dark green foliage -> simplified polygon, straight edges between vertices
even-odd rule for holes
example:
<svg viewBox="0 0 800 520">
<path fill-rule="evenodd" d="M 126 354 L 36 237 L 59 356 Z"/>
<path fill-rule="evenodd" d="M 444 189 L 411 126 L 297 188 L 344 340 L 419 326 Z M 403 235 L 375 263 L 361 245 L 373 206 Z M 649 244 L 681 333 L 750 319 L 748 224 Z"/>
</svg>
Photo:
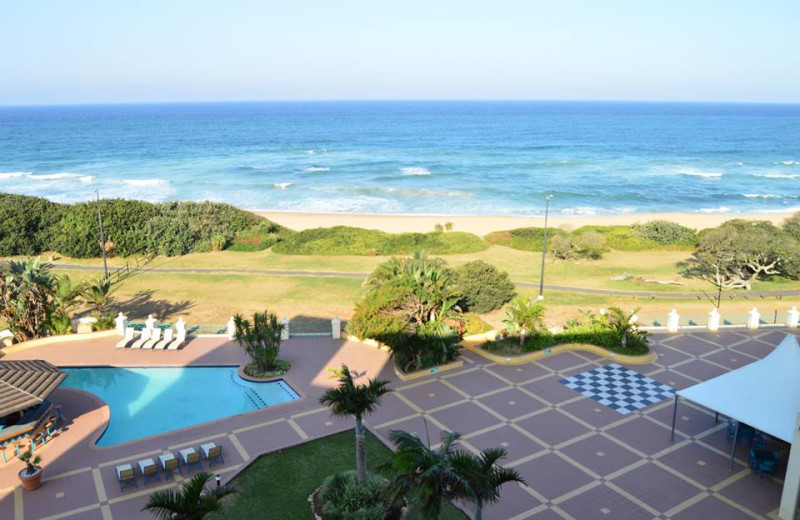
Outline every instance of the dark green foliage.
<svg viewBox="0 0 800 520">
<path fill-rule="evenodd" d="M 0 193 L 0 256 L 35 255 L 52 248 L 54 226 L 61 218 L 66 206 L 62 204 L 54 203 L 42 198 Z"/>
<path fill-rule="evenodd" d="M 461 295 L 459 305 L 463 311 L 470 311 L 478 313 L 486 313 L 501 307 L 516 295 L 516 290 L 507 273 L 481 260 L 476 260 L 459 266 L 454 270 L 457 284 Z"/>
<path fill-rule="evenodd" d="M 265 311 L 261 313 L 254 313 L 252 321 L 246 319 L 239 314 L 234 316 L 235 333 L 234 338 L 240 346 L 251 358 L 258 372 L 263 373 L 275 370 L 282 339 L 281 335 L 285 327 L 275 314 Z"/>
<path fill-rule="evenodd" d="M 52 315 L 58 310 L 53 297 L 57 281 L 50 271 L 51 264 L 41 264 L 38 258 L 26 261 L 11 261 L 6 264 L 0 264 L 0 317 L 19 342 L 40 338 L 49 334 L 49 322 Z"/>
<path fill-rule="evenodd" d="M 142 510 L 150 512 L 157 518 L 161 520 L 201 520 L 213 512 L 221 510 L 223 506 L 222 500 L 227 496 L 237 492 L 234 488 L 227 486 L 215 487 L 207 486 L 214 476 L 202 470 L 186 482 L 180 489 L 170 489 L 158 491 L 151 494 L 147 503 Z"/>
<path fill-rule="evenodd" d="M 243 211 L 227 204 L 211 202 L 171 202 L 159 204 L 123 199 L 103 199 L 100 203 L 106 240 L 106 251 L 109 256 L 127 256 L 149 254 L 171 256 L 222 249 L 233 244 L 244 250 L 266 249 L 289 232 L 249 212 Z M 50 249 L 74 258 L 89 258 L 101 256 L 97 201 L 67 205 L 56 204 L 40 198 L 0 194 L 0 256 L 37 254 Z"/>
<path fill-rule="evenodd" d="M 380 333 L 373 338 L 389 346 L 392 355 L 398 367 L 405 372 L 410 372 L 448 363 L 456 360 L 460 354 L 457 345 L 461 339 L 459 334 L 448 325 L 431 323 L 416 327 L 416 330 L 390 333 Z"/>
<path fill-rule="evenodd" d="M 319 228 L 306 230 L 293 234 L 273 247 L 273 251 L 280 254 L 303 255 L 375 255 L 410 254 L 417 250 L 423 249 L 432 254 L 449 254 L 477 252 L 486 249 L 487 245 L 476 235 L 461 232 L 441 233 L 409 233 L 391 234 L 380 231 L 343 226 L 329 228 Z"/>
<path fill-rule="evenodd" d="M 800 212 L 796 212 L 790 217 L 786 219 L 783 225 L 783 230 L 796 240 L 800 241 Z"/>
<path fill-rule="evenodd" d="M 365 484 L 360 484 L 352 470 L 326 477 L 318 497 L 322 507 L 322 512 L 326 520 L 384 520 L 388 518 L 395 518 L 399 516 L 399 508 L 391 509 L 386 491 L 387 479 L 370 474 Z"/>
<path fill-rule="evenodd" d="M 361 301 L 357 303 L 353 317 L 347 324 L 347 331 L 360 338 L 375 338 L 379 335 L 386 334 L 396 334 L 407 330 L 408 326 L 407 318 L 401 311 L 409 307 L 414 297 L 413 290 L 401 281 L 395 280 L 385 283 L 379 290 L 372 290 L 366 293 Z"/>
<path fill-rule="evenodd" d="M 664 245 L 677 245 L 690 248 L 697 245 L 697 232 L 692 229 L 670 221 L 662 220 L 656 220 L 641 224 L 637 224 L 633 226 L 635 233 L 642 238 Z"/>
<path fill-rule="evenodd" d="M 518 228 L 506 231 L 500 231 L 491 233 L 484 237 L 487 242 L 493 244 L 501 245 L 515 249 L 526 251 L 542 251 L 544 228 L 532 227 L 527 228 Z M 567 235 L 565 231 L 555 228 L 548 228 L 548 247 L 551 243 L 553 237 Z"/>
</svg>

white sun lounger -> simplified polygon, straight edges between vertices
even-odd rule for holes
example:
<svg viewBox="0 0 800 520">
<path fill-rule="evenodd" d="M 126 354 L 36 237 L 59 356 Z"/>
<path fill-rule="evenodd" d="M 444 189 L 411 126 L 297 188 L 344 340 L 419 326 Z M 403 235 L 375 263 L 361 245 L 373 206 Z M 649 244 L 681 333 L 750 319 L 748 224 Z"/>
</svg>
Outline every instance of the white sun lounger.
<svg viewBox="0 0 800 520">
<path fill-rule="evenodd" d="M 142 347 L 145 343 L 151 339 L 152 335 L 152 329 L 143 329 L 139 338 L 133 344 L 129 347 L 133 349 L 138 349 Z"/>
<path fill-rule="evenodd" d="M 174 338 L 174 330 L 171 328 L 165 330 L 162 339 L 156 343 L 153 347 L 155 349 L 165 349 L 169 344 L 173 342 Z"/>
<path fill-rule="evenodd" d="M 186 341 L 185 334 L 185 330 L 181 329 L 177 333 L 176 339 L 167 346 L 167 350 L 176 350 L 182 346 L 183 346 Z"/>
<path fill-rule="evenodd" d="M 144 343 L 141 348 L 144 349 L 151 349 L 160 341 L 161 337 L 162 330 L 160 328 L 156 328 L 152 330 L 151 339 Z"/>
<path fill-rule="evenodd" d="M 135 330 L 131 327 L 127 327 L 124 334 L 123 338 L 115 346 L 115 348 L 125 348 L 134 341 L 135 334 Z"/>
</svg>

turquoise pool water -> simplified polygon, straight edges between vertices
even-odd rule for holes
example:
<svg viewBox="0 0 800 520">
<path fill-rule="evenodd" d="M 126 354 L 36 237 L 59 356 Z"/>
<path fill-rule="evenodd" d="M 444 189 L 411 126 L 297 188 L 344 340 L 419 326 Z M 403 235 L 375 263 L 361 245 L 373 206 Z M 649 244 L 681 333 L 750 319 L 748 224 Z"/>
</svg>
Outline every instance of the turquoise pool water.
<svg viewBox="0 0 800 520">
<path fill-rule="evenodd" d="M 111 417 L 108 427 L 97 443 L 98 446 L 110 446 L 157 434 L 235 415 L 298 399 L 299 395 L 284 381 L 256 383 L 243 380 L 238 376 L 236 367 L 160 367 L 135 368 L 93 367 L 89 368 L 63 368 L 67 376 L 62 387 L 81 389 L 97 395 L 109 405 Z"/>
</svg>

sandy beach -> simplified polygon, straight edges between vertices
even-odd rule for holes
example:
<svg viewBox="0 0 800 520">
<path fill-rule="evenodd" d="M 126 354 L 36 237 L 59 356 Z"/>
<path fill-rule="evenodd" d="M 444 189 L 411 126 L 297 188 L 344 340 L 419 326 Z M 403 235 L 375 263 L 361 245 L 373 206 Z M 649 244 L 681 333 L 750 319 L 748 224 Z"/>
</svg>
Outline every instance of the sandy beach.
<svg viewBox="0 0 800 520">
<path fill-rule="evenodd" d="M 453 222 L 453 231 L 464 231 L 474 233 L 482 236 L 491 232 L 523 227 L 543 227 L 544 217 L 528 217 L 489 215 L 401 215 L 292 212 L 255 210 L 254 213 L 267 218 L 281 225 L 297 230 L 343 225 L 396 233 L 401 232 L 426 232 L 433 231 L 435 225 Z M 626 225 L 654 220 L 669 220 L 698 230 L 718 226 L 728 220 L 738 218 L 752 220 L 767 220 L 779 225 L 793 213 L 781 213 L 749 214 L 707 214 L 685 213 L 664 213 L 574 217 L 550 216 L 548 225 L 568 229 L 574 229 L 587 225 Z"/>
</svg>

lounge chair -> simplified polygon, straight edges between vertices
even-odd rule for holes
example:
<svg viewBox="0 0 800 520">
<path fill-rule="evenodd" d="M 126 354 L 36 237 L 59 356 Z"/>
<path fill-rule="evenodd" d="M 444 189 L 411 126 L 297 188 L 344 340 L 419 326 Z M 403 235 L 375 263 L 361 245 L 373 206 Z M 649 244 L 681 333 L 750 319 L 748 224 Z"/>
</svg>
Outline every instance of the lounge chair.
<svg viewBox="0 0 800 520">
<path fill-rule="evenodd" d="M 178 465 L 178 461 L 172 453 L 166 453 L 159 456 L 158 458 L 160 466 L 166 477 L 168 474 L 181 473 L 180 469 Z"/>
<path fill-rule="evenodd" d="M 116 467 L 116 473 L 120 488 L 121 493 L 125 487 L 131 486 L 138 487 L 133 467 L 129 464 L 125 464 Z"/>
<path fill-rule="evenodd" d="M 165 349 L 169 344 L 173 342 L 174 338 L 174 330 L 171 328 L 165 330 L 162 339 L 153 346 L 154 349 Z"/>
<path fill-rule="evenodd" d="M 135 334 L 135 330 L 131 327 L 127 327 L 124 334 L 123 338 L 116 344 L 115 348 L 125 348 L 134 341 Z"/>
<path fill-rule="evenodd" d="M 193 448 L 190 447 L 179 451 L 180 455 L 182 459 L 187 472 L 188 474 L 193 466 L 199 466 L 202 470 L 202 460 L 199 452 L 198 452 Z"/>
<path fill-rule="evenodd" d="M 185 344 L 186 340 L 185 335 L 185 330 L 178 330 L 175 340 L 170 343 L 166 348 L 169 350 L 176 350 Z"/>
<path fill-rule="evenodd" d="M 145 343 L 151 339 L 153 330 L 145 328 L 141 332 L 139 339 L 133 342 L 130 347 L 132 349 L 140 349 Z"/>
<path fill-rule="evenodd" d="M 162 332 L 160 328 L 156 328 L 152 330 L 151 338 L 140 347 L 143 349 L 152 349 L 161 339 L 161 332 Z"/>
<path fill-rule="evenodd" d="M 159 475 L 158 467 L 151 457 L 137 462 L 140 472 L 143 478 L 143 484 L 146 485 L 148 481 L 153 480 L 158 480 L 160 483 L 160 473 Z"/>
<path fill-rule="evenodd" d="M 209 464 L 209 468 L 215 463 L 224 464 L 224 460 L 222 454 L 222 446 L 216 444 L 212 442 L 200 446 L 201 451 Z"/>
</svg>

